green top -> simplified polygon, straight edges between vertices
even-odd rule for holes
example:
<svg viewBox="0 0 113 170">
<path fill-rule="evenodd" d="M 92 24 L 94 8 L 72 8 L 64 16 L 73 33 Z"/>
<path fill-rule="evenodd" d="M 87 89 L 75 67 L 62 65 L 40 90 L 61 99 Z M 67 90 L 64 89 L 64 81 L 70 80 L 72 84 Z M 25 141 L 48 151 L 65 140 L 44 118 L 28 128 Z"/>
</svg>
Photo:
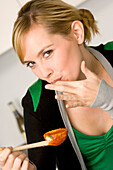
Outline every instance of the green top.
<svg viewBox="0 0 113 170">
<path fill-rule="evenodd" d="M 104 45 L 104 50 L 113 50 L 113 41 L 109 42 Z"/>
<path fill-rule="evenodd" d="M 34 83 L 33 84 L 29 89 L 29 91 L 31 95 L 33 103 L 34 108 L 34 112 L 36 112 L 38 104 L 39 104 L 41 94 L 42 88 L 42 81 L 43 80 L 39 79 Z"/>
<path fill-rule="evenodd" d="M 80 149 L 87 167 L 88 167 L 88 170 L 113 170 L 113 125 L 108 132 L 106 134 L 98 136 L 94 136 L 86 135 L 80 132 L 73 128 L 74 133 L 76 137 L 78 145 Z"/>
</svg>

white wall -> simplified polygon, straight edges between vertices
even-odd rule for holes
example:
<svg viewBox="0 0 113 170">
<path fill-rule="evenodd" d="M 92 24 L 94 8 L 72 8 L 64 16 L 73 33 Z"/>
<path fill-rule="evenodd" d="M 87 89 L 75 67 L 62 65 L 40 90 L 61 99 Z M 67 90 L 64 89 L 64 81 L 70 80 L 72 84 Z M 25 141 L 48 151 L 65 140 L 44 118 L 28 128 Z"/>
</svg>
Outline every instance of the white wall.
<svg viewBox="0 0 113 170">
<path fill-rule="evenodd" d="M 11 145 L 14 146 L 22 144 L 24 142 L 23 138 L 19 132 L 14 118 L 12 114 L 7 105 L 8 102 L 13 101 L 15 104 L 18 110 L 22 113 L 21 100 L 27 89 L 36 79 L 36 78 L 31 72 L 31 71 L 21 65 L 21 64 L 13 49 L 12 49 L 0 56 L 0 96 L 1 94 L 0 103 L 0 146 L 7 146 Z M 101 33 L 101 36 L 96 37 L 92 40 L 90 44 L 92 45 L 96 45 L 100 43 L 104 43 L 110 40 L 113 40 L 113 24 L 112 20 L 113 12 L 113 1 L 111 0 L 87 0 L 87 1 L 82 4 L 82 5 L 78 6 L 78 8 L 86 8 L 91 10 L 95 16 L 95 17 L 98 21 L 98 25 Z"/>
<path fill-rule="evenodd" d="M 94 38 L 91 42 L 90 44 L 93 45 L 97 45 L 101 43 L 106 43 L 108 41 L 113 41 L 113 0 L 87 0 L 86 2 L 79 6 L 79 8 L 85 8 L 91 10 L 94 15 L 96 20 L 98 21 L 98 25 L 99 29 L 101 35 L 99 37 L 99 35 L 95 37 Z"/>
<path fill-rule="evenodd" d="M 0 56 L 0 96 L 1 94 L 0 103 L 0 146 L 4 146 L 11 145 L 16 146 L 14 145 L 19 145 L 22 143 L 24 143 L 23 137 L 20 133 L 16 124 L 15 119 L 7 104 L 9 103 L 7 102 L 13 101 L 19 112 L 22 114 L 22 109 L 20 101 L 21 97 L 22 98 L 26 91 L 28 87 L 31 84 L 37 79 L 32 72 L 21 64 L 13 49 L 7 51 L 4 55 Z"/>
</svg>

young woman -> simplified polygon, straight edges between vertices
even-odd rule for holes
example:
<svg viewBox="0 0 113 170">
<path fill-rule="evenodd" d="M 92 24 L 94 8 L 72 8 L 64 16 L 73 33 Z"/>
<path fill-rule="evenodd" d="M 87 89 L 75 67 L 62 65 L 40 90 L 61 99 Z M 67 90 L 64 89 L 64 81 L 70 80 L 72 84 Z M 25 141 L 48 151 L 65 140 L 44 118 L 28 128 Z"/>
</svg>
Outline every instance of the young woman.
<svg viewBox="0 0 113 170">
<path fill-rule="evenodd" d="M 43 140 L 43 134 L 50 130 L 65 127 L 68 129 L 68 137 L 64 143 L 56 147 L 45 147 L 28 150 L 28 157 L 35 165 L 31 164 L 26 156 L 19 152 L 11 153 L 11 148 L 5 148 L 0 157 L 0 167 L 5 170 L 14 169 L 24 170 L 37 168 L 37 170 L 56 170 L 56 164 L 59 170 L 77 170 L 81 169 L 84 170 L 89 169 L 96 170 L 100 169 L 105 170 L 112 170 L 113 140 L 113 122 L 112 118 L 113 114 L 113 87 L 112 58 L 113 43 L 110 42 L 105 45 L 100 45 L 97 47 L 88 47 L 86 42 L 90 42 L 92 33 L 95 34 L 99 32 L 94 18 L 90 11 L 83 9 L 78 9 L 60 0 L 32 0 L 24 5 L 19 12 L 17 19 L 14 25 L 13 34 L 13 46 L 22 63 L 31 68 L 34 74 L 39 78 L 28 90 L 22 101 L 27 139 L 28 143 L 38 142 Z"/>
</svg>

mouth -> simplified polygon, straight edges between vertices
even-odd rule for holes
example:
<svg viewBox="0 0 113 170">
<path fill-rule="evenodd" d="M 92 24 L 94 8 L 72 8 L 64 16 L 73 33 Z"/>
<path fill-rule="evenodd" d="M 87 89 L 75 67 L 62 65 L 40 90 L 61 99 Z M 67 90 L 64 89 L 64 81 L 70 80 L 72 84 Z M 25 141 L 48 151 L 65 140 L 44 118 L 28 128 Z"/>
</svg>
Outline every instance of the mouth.
<svg viewBox="0 0 113 170">
<path fill-rule="evenodd" d="M 57 82 L 57 81 L 61 81 L 61 78 L 57 78 L 59 79 L 55 79 L 55 80 L 49 83 L 53 84 Z"/>
</svg>

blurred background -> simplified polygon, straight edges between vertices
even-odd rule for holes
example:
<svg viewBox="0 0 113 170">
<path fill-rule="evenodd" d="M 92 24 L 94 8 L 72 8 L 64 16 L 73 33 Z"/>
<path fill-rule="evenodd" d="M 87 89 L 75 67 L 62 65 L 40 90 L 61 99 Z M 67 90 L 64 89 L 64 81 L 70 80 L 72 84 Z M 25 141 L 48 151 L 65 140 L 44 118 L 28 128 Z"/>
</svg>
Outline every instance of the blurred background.
<svg viewBox="0 0 113 170">
<path fill-rule="evenodd" d="M 9 107 L 8 103 L 13 102 L 18 112 L 23 116 L 23 112 L 21 104 L 21 100 L 29 86 L 34 82 L 38 79 L 37 78 L 29 69 L 25 67 L 21 64 L 12 47 L 12 45 L 11 41 L 13 24 L 17 16 L 17 14 L 22 5 L 28 1 L 26 0 L 14 0 L 8 1 L 6 0 L 2 1 L 0 0 L 1 1 L 0 10 L 0 147 L 5 146 L 14 146 L 12 147 L 25 143 L 25 139 L 21 133 L 18 127 L 18 125 L 14 115 Z M 101 43 L 105 43 L 109 41 L 113 40 L 113 21 L 112 23 L 113 17 L 113 0 L 63 0 L 77 7 L 78 8 L 85 8 L 91 10 L 95 17 L 98 22 L 98 24 L 99 30 L 101 34 L 97 36 L 93 39 L 89 45 L 97 45 Z"/>
</svg>

